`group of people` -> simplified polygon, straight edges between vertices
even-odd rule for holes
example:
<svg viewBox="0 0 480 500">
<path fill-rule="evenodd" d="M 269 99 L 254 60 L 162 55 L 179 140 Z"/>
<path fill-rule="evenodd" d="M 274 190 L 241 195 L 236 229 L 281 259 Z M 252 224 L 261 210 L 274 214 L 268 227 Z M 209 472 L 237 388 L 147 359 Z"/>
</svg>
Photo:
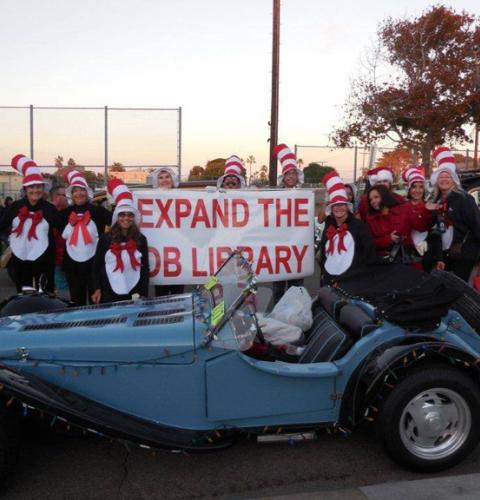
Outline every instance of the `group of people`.
<svg viewBox="0 0 480 500">
<path fill-rule="evenodd" d="M 438 167 L 433 171 L 430 181 L 434 193 L 428 194 L 423 168 L 410 166 L 402 175 L 408 193 L 405 198 L 393 191 L 393 171 L 387 167 L 377 167 L 368 172 L 369 187 L 359 200 L 355 200 L 353 191 L 347 192 L 346 187 L 336 172 L 327 173 L 323 181 L 328 190 L 329 200 L 326 208 L 325 229 L 322 235 L 320 264 L 323 284 L 330 284 L 349 273 L 355 272 L 358 268 L 378 261 L 399 262 L 429 272 L 433 269 L 450 271 L 468 283 L 480 254 L 480 211 L 474 199 L 463 190 L 456 169 L 455 158 L 447 147 L 439 147 L 433 154 Z"/>
<path fill-rule="evenodd" d="M 140 231 L 140 216 L 128 187 L 119 179 L 113 178 L 108 183 L 108 191 L 114 202 L 114 212 L 92 203 L 93 193 L 81 171 L 71 169 L 66 176 L 66 187 L 56 186 L 50 193 L 50 201 L 46 201 L 44 180 L 36 163 L 22 154 L 12 158 L 12 165 L 23 177 L 24 196 L 7 207 L 0 213 L 0 232 L 8 232 L 11 252 L 11 272 L 18 291 L 25 287 L 40 287 L 52 293 L 65 278 L 71 301 L 78 305 L 128 299 L 133 295 L 148 296 L 149 280 L 148 245 L 146 237 Z M 430 178 L 434 193 L 427 199 L 426 180 L 422 168 L 410 167 L 402 174 L 407 190 L 406 199 L 393 191 L 393 171 L 387 167 L 374 168 L 368 172 L 369 187 L 358 200 L 355 185 L 344 184 L 336 171 L 329 172 L 323 180 L 328 192 L 328 202 L 322 220 L 325 224 L 320 247 L 321 284 L 330 284 L 361 267 L 379 261 L 398 262 L 428 271 L 434 269 L 449 270 L 467 282 L 480 254 L 480 212 L 473 198 L 463 191 L 456 170 L 455 159 L 448 148 L 440 147 L 433 154 L 438 166 Z M 278 144 L 273 151 L 282 165 L 277 187 L 293 190 L 303 184 L 303 174 L 292 151 L 284 144 Z M 226 159 L 224 173 L 217 181 L 217 189 L 239 189 L 245 186 L 243 162 L 238 156 Z M 152 172 L 153 188 L 165 190 L 178 188 L 179 180 L 175 172 L 166 166 Z M 274 302 L 278 301 L 288 287 L 303 285 L 303 279 L 277 281 L 273 285 Z M 155 286 L 155 296 L 183 292 L 183 285 Z"/>
<path fill-rule="evenodd" d="M 72 170 L 67 173 L 67 188 L 56 188 L 51 191 L 51 201 L 47 201 L 45 194 L 45 181 L 34 161 L 23 155 L 17 155 L 12 160 L 12 165 L 23 177 L 23 197 L 11 204 L 0 216 L 0 231 L 8 231 L 11 254 L 10 270 L 18 292 L 27 287 L 39 287 L 48 292 L 55 292 L 55 279 L 64 274 L 68 287 L 71 301 L 78 305 L 90 303 L 107 302 L 129 298 L 134 294 L 148 296 L 148 247 L 146 239 L 139 231 L 140 215 L 135 206 L 132 194 L 121 180 L 113 179 L 108 183 L 108 190 L 115 202 L 115 208 L 113 212 L 92 203 L 93 193 L 81 171 Z"/>
</svg>

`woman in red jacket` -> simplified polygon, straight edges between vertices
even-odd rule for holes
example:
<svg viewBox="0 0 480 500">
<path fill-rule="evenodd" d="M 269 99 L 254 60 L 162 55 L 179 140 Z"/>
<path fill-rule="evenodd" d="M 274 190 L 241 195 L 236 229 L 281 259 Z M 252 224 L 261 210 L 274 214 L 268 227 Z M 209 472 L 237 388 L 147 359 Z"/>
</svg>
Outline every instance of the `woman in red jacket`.
<svg viewBox="0 0 480 500">
<path fill-rule="evenodd" d="M 420 221 L 415 217 L 414 213 L 409 204 L 405 203 L 399 203 L 391 194 L 386 186 L 377 185 L 369 189 L 368 194 L 369 212 L 367 216 L 367 224 L 375 246 L 378 255 L 384 257 L 400 262 L 413 264 L 416 268 L 422 268 L 421 259 L 416 252 L 414 246 L 411 234 L 413 229 L 419 230 L 423 227 Z"/>
</svg>

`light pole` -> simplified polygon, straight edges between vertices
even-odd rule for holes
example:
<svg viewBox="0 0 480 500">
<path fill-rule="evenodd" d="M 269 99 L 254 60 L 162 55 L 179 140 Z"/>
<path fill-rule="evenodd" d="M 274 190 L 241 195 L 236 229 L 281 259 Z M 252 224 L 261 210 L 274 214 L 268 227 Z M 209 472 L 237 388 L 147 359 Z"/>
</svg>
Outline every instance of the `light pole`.
<svg viewBox="0 0 480 500">
<path fill-rule="evenodd" d="M 272 78 L 271 101 L 271 118 L 269 123 L 270 127 L 270 150 L 269 173 L 269 182 L 270 186 L 275 186 L 277 179 L 277 160 L 274 154 L 273 149 L 276 145 L 278 141 L 278 113 L 279 91 L 279 51 L 280 29 L 280 0 L 273 0 L 273 25 L 272 48 Z"/>
</svg>

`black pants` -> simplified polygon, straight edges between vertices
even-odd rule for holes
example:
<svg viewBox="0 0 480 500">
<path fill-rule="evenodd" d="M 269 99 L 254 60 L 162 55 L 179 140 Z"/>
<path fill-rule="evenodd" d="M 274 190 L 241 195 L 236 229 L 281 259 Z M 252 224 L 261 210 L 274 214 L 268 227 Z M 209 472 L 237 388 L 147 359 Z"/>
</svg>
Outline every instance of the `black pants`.
<svg viewBox="0 0 480 500">
<path fill-rule="evenodd" d="M 281 281 L 273 282 L 272 291 L 273 289 L 273 307 L 279 301 L 286 291 L 286 290 L 292 286 L 303 286 L 304 281 L 301 277 L 300 279 L 296 279 L 285 281 Z"/>
<path fill-rule="evenodd" d="M 92 274 L 84 269 L 80 272 L 76 272 L 73 270 L 66 271 L 66 279 L 69 287 L 70 295 L 70 300 L 79 306 L 91 304 L 91 297 L 95 291 Z"/>
<path fill-rule="evenodd" d="M 184 291 L 184 285 L 155 285 L 155 297 L 165 296 L 169 295 L 182 294 Z"/>
<path fill-rule="evenodd" d="M 11 261 L 9 264 L 12 276 L 16 286 L 17 292 L 21 292 L 22 287 L 33 287 L 37 289 L 41 286 L 42 290 L 52 293 L 54 292 L 54 270 L 55 266 L 54 255 L 47 251 L 35 261 L 21 260 L 12 254 Z"/>
<path fill-rule="evenodd" d="M 470 275 L 476 262 L 474 260 L 456 259 L 452 259 L 449 257 L 445 257 L 445 270 L 451 272 L 468 283 Z"/>
</svg>

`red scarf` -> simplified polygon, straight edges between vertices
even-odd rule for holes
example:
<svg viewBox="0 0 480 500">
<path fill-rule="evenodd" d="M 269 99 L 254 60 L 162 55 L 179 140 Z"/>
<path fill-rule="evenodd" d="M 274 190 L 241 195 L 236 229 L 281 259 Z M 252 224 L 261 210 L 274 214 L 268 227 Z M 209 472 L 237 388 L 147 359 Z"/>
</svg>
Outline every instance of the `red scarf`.
<svg viewBox="0 0 480 500">
<path fill-rule="evenodd" d="M 43 214 L 42 210 L 38 210 L 32 213 L 29 210 L 25 205 L 19 209 L 18 215 L 19 223 L 16 229 L 11 232 L 19 237 L 23 232 L 24 227 L 26 219 L 32 219 L 32 224 L 28 232 L 27 237 L 29 241 L 33 238 L 38 239 L 36 233 L 36 228 L 39 223 L 43 220 Z"/>
<path fill-rule="evenodd" d="M 331 225 L 327 228 L 326 233 L 328 244 L 327 255 L 332 255 L 334 252 L 334 238 L 338 233 L 338 241 L 337 250 L 340 255 L 342 251 L 347 251 L 344 242 L 344 238 L 348 230 L 348 226 L 346 223 L 342 223 L 338 228 L 335 228 L 334 225 Z"/>
<path fill-rule="evenodd" d="M 121 256 L 122 251 L 125 250 L 128 252 L 130 259 L 131 267 L 135 270 L 142 265 L 137 259 L 135 255 L 135 251 L 137 250 L 137 245 L 135 241 L 131 239 L 125 243 L 114 242 L 110 244 L 110 249 L 116 258 L 116 266 L 113 272 L 120 270 L 122 273 L 124 270 L 124 265 Z"/>
<path fill-rule="evenodd" d="M 447 198 L 442 197 L 440 201 L 439 200 L 440 207 L 439 211 L 440 213 L 444 218 L 445 222 L 447 226 L 448 227 L 452 225 L 452 221 L 451 220 L 448 216 L 448 205 Z"/>
<path fill-rule="evenodd" d="M 69 218 L 69 222 L 73 227 L 73 231 L 69 243 L 72 246 L 76 246 L 78 242 L 79 234 L 81 231 L 85 245 L 91 244 L 93 240 L 87 228 L 88 223 L 90 222 L 91 218 L 90 212 L 88 210 L 82 215 L 75 212 L 71 212 Z"/>
</svg>

